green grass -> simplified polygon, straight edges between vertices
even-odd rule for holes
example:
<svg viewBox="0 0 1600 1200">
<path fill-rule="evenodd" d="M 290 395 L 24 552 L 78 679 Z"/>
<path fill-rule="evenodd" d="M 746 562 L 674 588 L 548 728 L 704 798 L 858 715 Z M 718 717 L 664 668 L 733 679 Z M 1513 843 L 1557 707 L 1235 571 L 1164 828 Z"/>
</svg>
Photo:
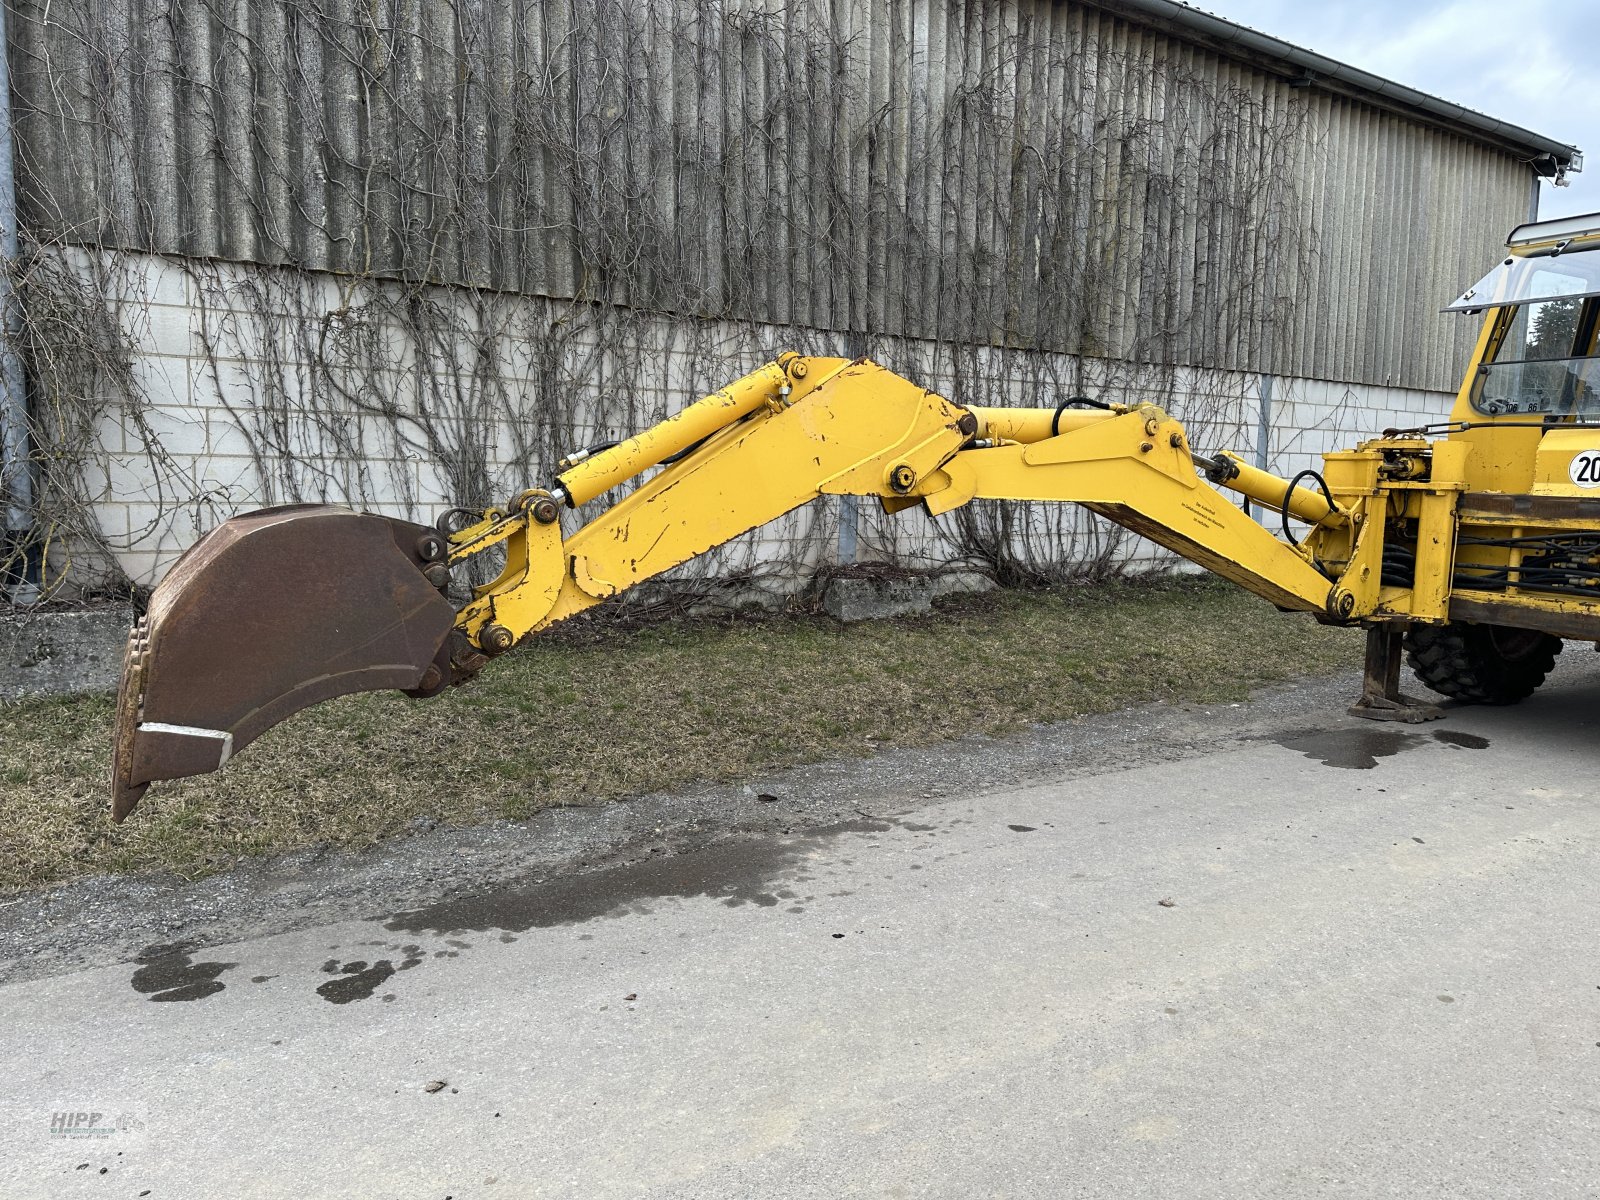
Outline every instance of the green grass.
<svg viewBox="0 0 1600 1200">
<path fill-rule="evenodd" d="M 468 823 L 743 776 L 801 762 L 871 753 L 873 746 L 922 744 L 1164 699 L 1238 700 L 1257 684 L 1358 666 L 1359 635 L 1280 613 L 1238 589 L 1202 580 L 953 598 L 930 617 L 842 626 L 816 617 L 673 621 L 643 628 L 549 633 L 488 668 L 477 682 L 425 703 L 390 694 L 350 697 L 307 711 L 267 734 L 220 774 L 155 787 L 125 826 L 110 824 L 106 804 L 112 705 L 109 697 L 0 704 L 0 889 L 36 886 L 87 874 L 166 868 L 190 878 L 222 869 L 243 857 L 322 843 L 355 848 L 394 835 L 419 816 Z"/>
</svg>

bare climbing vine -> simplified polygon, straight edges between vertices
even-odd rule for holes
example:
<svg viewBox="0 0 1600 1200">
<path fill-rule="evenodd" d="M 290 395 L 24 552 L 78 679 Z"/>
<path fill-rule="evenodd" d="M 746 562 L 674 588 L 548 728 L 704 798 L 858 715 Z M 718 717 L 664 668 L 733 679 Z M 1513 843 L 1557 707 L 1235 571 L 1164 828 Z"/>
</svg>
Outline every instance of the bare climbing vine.
<svg viewBox="0 0 1600 1200">
<path fill-rule="evenodd" d="M 1317 244 L 1311 207 L 1296 185 L 1319 146 L 1315 120 L 1294 93 L 1196 67 L 1071 5 L 893 5 L 881 17 L 821 0 L 71 0 L 20 0 L 13 36 L 23 254 L 13 268 L 32 415 L 33 531 L 0 554 L 0 581 L 17 579 L 30 557 L 48 594 L 131 589 L 206 528 L 242 508 L 333 500 L 426 519 L 447 506 L 482 507 L 550 476 L 555 459 L 580 445 L 634 431 L 785 348 L 870 356 L 963 402 L 1034 405 L 1081 393 L 1170 404 L 1203 444 L 1238 441 L 1245 429 L 1243 365 L 1260 366 L 1299 329 L 1298 286 Z M 1125 535 L 1070 508 L 978 502 L 936 523 L 862 510 L 861 555 L 916 566 L 965 564 L 1009 582 L 1105 578 L 1129 562 Z M 799 581 L 834 558 L 840 508 L 825 500 L 680 569 L 679 578 L 726 597 L 777 579 Z"/>
</svg>

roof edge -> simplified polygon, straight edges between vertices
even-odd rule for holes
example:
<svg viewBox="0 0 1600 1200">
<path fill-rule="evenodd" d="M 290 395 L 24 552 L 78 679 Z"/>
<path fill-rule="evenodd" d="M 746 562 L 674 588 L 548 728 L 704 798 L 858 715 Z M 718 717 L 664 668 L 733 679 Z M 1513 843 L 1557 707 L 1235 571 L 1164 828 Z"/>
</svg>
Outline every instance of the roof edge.
<svg viewBox="0 0 1600 1200">
<path fill-rule="evenodd" d="M 1487 115 L 1352 66 L 1174 0 L 1088 0 L 1091 4 L 1120 15 L 1197 35 L 1209 45 L 1241 55 L 1267 57 L 1299 68 L 1307 78 L 1304 85 L 1349 93 L 1375 101 L 1386 107 L 1419 114 L 1447 127 L 1512 150 L 1524 152 L 1530 160 L 1546 156 L 1554 160 L 1550 170 L 1539 172 L 1559 179 L 1566 171 L 1582 171 L 1582 153 L 1577 147 Z"/>
</svg>

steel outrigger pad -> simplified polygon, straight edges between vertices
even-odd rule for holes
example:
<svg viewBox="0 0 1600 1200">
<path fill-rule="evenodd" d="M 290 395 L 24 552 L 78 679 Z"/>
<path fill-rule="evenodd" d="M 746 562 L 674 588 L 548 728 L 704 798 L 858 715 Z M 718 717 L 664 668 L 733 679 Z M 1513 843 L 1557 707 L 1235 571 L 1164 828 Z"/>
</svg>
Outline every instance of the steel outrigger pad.
<svg viewBox="0 0 1600 1200">
<path fill-rule="evenodd" d="M 268 729 L 301 709 L 341 694 L 395 688 L 427 696 L 449 683 L 449 637 L 456 614 L 442 592 L 423 573 L 428 567 L 440 579 L 447 548 L 437 529 L 333 506 L 301 505 L 262 510 L 226 520 L 189 550 L 159 584 L 129 638 L 117 704 L 111 814 L 118 823 L 132 811 L 151 783 L 214 771 Z"/>
<path fill-rule="evenodd" d="M 1375 624 L 1367 630 L 1362 696 L 1348 709 L 1349 715 L 1366 719 L 1414 724 L 1443 718 L 1445 712 L 1435 704 L 1406 695 L 1399 690 L 1402 654 L 1402 634 L 1399 629 Z"/>
</svg>

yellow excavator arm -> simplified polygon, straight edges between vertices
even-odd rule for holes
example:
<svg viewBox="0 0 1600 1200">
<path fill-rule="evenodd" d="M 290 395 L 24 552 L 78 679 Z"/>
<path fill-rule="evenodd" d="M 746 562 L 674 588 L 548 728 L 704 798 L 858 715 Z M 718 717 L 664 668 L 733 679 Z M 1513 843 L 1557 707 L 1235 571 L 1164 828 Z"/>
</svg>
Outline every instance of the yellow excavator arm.
<svg viewBox="0 0 1600 1200">
<path fill-rule="evenodd" d="M 1229 455 L 1197 456 L 1181 423 L 1151 404 L 998 408 L 961 406 L 872 362 L 786 354 L 627 441 L 564 460 L 551 488 L 525 491 L 508 503 L 442 530 L 326 505 L 270 509 L 233 518 L 202 539 L 162 580 L 130 641 L 118 705 L 112 814 L 125 818 L 152 782 L 214 771 L 266 729 L 311 704 L 349 692 L 395 688 L 423 698 L 465 681 L 524 638 L 826 494 L 874 496 L 892 511 L 920 504 L 936 517 L 978 498 L 1075 502 L 1188 558 L 1280 606 L 1343 622 L 1368 616 L 1378 602 L 1378 577 L 1359 527 L 1375 492 L 1358 488 L 1341 505 L 1332 491 L 1300 488 Z M 504 548 L 505 568 L 457 611 L 444 597 L 454 569 L 496 546 Z M 1312 526 L 1315 536 L 1296 546 L 1269 533 L 1217 487 L 1223 486 Z M 630 493 L 570 535 L 562 534 L 563 514 L 651 471 Z"/>
</svg>

